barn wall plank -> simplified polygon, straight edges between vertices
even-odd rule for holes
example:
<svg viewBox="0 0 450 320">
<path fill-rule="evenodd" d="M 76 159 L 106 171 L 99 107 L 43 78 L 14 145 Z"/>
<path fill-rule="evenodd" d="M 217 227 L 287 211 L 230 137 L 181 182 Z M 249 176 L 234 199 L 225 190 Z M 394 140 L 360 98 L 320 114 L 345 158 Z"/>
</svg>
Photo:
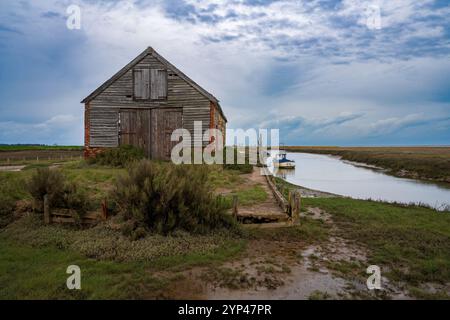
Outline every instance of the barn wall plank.
<svg viewBox="0 0 450 320">
<path fill-rule="evenodd" d="M 102 108 L 92 107 L 90 110 L 90 132 L 89 147 L 118 147 L 118 109 L 114 108 Z"/>
</svg>

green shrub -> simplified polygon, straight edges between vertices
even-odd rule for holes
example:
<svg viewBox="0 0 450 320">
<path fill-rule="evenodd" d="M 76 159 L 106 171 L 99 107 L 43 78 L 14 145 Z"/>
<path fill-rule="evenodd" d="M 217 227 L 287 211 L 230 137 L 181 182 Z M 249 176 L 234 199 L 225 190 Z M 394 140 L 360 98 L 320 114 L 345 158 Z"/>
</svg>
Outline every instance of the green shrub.
<svg viewBox="0 0 450 320">
<path fill-rule="evenodd" d="M 12 198 L 2 192 L 0 192 L 0 229 L 6 226 L 14 220 L 13 213 L 14 215 L 14 210 L 15 202 Z"/>
<path fill-rule="evenodd" d="M 27 189 L 33 198 L 35 202 L 35 206 L 38 211 L 43 211 L 43 206 L 44 196 L 47 195 L 50 206 L 56 206 L 61 204 L 63 198 L 63 194 L 65 182 L 65 178 L 59 170 L 51 169 L 47 168 L 38 168 L 29 181 L 27 185 Z"/>
<path fill-rule="evenodd" d="M 67 182 L 65 177 L 58 169 L 38 168 L 31 178 L 26 186 L 28 191 L 34 200 L 37 211 L 43 211 L 43 206 L 44 196 L 47 194 L 50 207 L 73 209 L 81 214 L 87 211 L 90 207 L 90 203 L 86 194 L 86 193 L 79 189 L 75 183 Z"/>
<path fill-rule="evenodd" d="M 22 177 L 22 175 L 20 175 L 15 172 L 2 172 L 0 175 L 0 228 L 2 228 L 14 221 L 14 214 L 17 208 L 20 214 L 24 209 L 24 202 L 21 203 L 18 209 L 16 205 L 18 201 L 26 199 L 28 195 L 24 187 L 25 186 L 25 182 Z"/>
<path fill-rule="evenodd" d="M 76 210 L 79 215 L 82 215 L 92 208 L 92 205 L 85 191 L 80 189 L 78 185 L 72 182 L 67 182 L 64 187 L 63 198 L 61 203 L 61 207 L 64 208 Z"/>
<path fill-rule="evenodd" d="M 170 163 L 156 163 L 148 160 L 144 160 L 131 166 L 127 174 L 119 177 L 116 182 L 114 197 L 118 211 L 127 220 L 137 221 L 139 225 L 151 230 L 165 235 L 177 229 L 185 230 L 194 233 L 205 233 L 213 229 L 222 228 L 233 228 L 235 223 L 230 215 L 225 214 L 226 207 L 224 199 L 214 195 L 213 190 L 208 182 L 208 166 L 192 165 L 181 165 L 177 166 Z"/>
<path fill-rule="evenodd" d="M 142 149 L 129 145 L 123 145 L 119 147 L 106 150 L 98 154 L 93 158 L 91 158 L 87 161 L 91 164 L 96 164 L 108 166 L 119 167 L 124 167 L 130 163 L 136 161 L 143 159 L 145 157 L 144 152 Z"/>
</svg>

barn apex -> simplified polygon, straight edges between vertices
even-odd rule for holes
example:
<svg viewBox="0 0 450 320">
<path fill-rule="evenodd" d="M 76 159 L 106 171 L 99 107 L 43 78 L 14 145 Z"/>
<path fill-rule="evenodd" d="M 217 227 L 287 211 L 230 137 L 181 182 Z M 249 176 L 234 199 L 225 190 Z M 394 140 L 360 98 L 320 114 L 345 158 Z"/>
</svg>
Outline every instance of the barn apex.
<svg viewBox="0 0 450 320">
<path fill-rule="evenodd" d="M 171 135 L 174 129 L 184 128 L 190 131 L 192 138 L 194 134 L 194 121 L 202 121 L 202 128 L 203 132 L 208 129 L 220 129 L 225 138 L 226 124 L 227 120 L 217 99 L 156 52 L 153 48 L 149 47 L 82 101 L 85 105 L 85 157 L 90 157 L 103 150 L 121 145 L 134 145 L 144 150 L 147 157 L 155 159 L 170 159 L 171 149 L 178 142 L 171 142 Z"/>
</svg>

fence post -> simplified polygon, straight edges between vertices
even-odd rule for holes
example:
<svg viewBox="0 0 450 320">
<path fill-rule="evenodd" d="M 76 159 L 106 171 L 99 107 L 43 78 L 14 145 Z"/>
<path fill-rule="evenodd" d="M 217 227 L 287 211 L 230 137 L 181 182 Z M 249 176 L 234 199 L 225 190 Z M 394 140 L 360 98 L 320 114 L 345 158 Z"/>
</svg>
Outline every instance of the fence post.
<svg viewBox="0 0 450 320">
<path fill-rule="evenodd" d="M 104 199 L 101 204 L 102 208 L 102 218 L 103 220 L 107 220 L 108 216 L 107 205 L 106 199 Z"/>
<path fill-rule="evenodd" d="M 44 194 L 44 206 L 43 204 L 44 210 L 44 220 L 45 224 L 50 224 L 51 222 L 50 211 L 50 207 L 47 193 L 45 196 Z"/>
<path fill-rule="evenodd" d="M 293 196 L 291 191 L 289 189 L 288 194 L 288 214 L 291 218 L 292 217 L 293 209 Z"/>
<path fill-rule="evenodd" d="M 237 220 L 238 209 L 237 205 L 238 207 L 238 197 L 237 195 L 233 195 L 233 207 L 232 211 L 233 217 Z"/>
</svg>

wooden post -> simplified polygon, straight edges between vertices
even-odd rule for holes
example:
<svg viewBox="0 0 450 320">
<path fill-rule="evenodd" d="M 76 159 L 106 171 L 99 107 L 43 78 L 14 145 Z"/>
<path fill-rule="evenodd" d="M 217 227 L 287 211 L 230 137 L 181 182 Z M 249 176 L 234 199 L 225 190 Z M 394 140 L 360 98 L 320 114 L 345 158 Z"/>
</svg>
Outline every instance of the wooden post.
<svg viewBox="0 0 450 320">
<path fill-rule="evenodd" d="M 47 193 L 45 196 L 44 194 L 44 206 L 43 204 L 44 210 L 44 220 L 45 224 L 49 224 L 51 223 L 50 208 L 48 197 Z"/>
<path fill-rule="evenodd" d="M 295 222 L 296 224 L 299 220 L 300 210 L 300 194 L 297 190 L 294 194 L 294 208 L 292 216 L 294 224 Z"/>
<path fill-rule="evenodd" d="M 293 199 L 292 199 L 293 197 L 291 191 L 288 191 L 288 214 L 291 218 L 292 217 L 293 209 Z"/>
<path fill-rule="evenodd" d="M 106 199 L 104 199 L 101 204 L 102 208 L 102 218 L 103 220 L 107 220 L 108 216 L 107 208 L 107 204 Z"/>
<path fill-rule="evenodd" d="M 238 197 L 237 195 L 233 195 L 233 207 L 232 212 L 233 216 L 237 221 L 238 207 Z"/>
</svg>

